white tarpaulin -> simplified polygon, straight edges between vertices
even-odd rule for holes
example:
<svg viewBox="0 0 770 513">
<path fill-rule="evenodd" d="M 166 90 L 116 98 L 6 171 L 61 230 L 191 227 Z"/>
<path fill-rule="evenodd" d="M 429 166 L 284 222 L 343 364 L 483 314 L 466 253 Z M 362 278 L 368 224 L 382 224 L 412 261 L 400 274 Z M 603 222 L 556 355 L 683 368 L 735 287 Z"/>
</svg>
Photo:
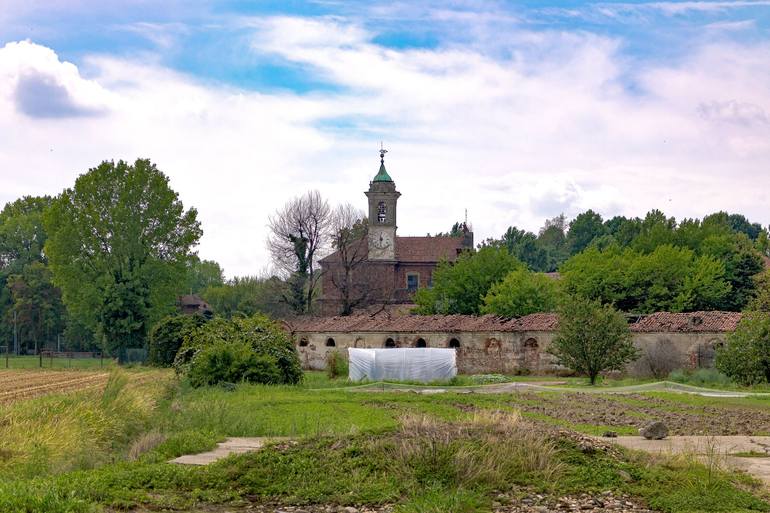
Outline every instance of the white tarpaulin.
<svg viewBox="0 0 770 513">
<path fill-rule="evenodd" d="M 380 381 L 384 380 L 429 382 L 450 380 L 457 374 L 455 349 L 431 348 L 375 349 L 349 348 L 349 378 L 353 381 L 369 380 L 374 381 Z"/>
</svg>

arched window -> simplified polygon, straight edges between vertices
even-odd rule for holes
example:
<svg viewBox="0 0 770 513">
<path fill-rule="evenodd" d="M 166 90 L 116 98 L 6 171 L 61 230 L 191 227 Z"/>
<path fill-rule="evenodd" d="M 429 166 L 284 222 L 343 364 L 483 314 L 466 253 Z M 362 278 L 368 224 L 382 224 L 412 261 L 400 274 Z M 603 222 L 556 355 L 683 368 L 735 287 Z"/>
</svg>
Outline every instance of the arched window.
<svg viewBox="0 0 770 513">
<path fill-rule="evenodd" d="M 336 345 L 336 343 L 334 339 L 332 338 L 328 338 L 325 345 L 327 346 L 325 347 L 335 347 Z"/>
<path fill-rule="evenodd" d="M 387 214 L 387 208 L 385 202 L 379 202 L 378 207 L 378 222 L 380 223 L 384 223 L 386 222 Z"/>
<path fill-rule="evenodd" d="M 302 338 L 301 340 L 300 338 L 299 345 L 300 347 L 304 347 L 308 346 L 308 342 L 309 343 L 307 338 Z"/>
<path fill-rule="evenodd" d="M 427 346 L 426 341 L 422 338 L 418 338 L 415 343 L 415 347 L 418 348 L 426 348 Z"/>
<path fill-rule="evenodd" d="M 396 346 L 394 339 L 390 338 L 388 338 L 385 342 L 385 348 L 395 348 Z"/>
<path fill-rule="evenodd" d="M 449 349 L 450 348 L 454 348 L 456 349 L 461 347 L 460 341 L 456 338 L 451 338 L 448 344 Z"/>
<path fill-rule="evenodd" d="M 527 338 L 529 339 L 525 340 L 524 345 L 525 350 L 534 350 L 538 348 L 539 346 L 537 340 L 534 338 Z"/>
</svg>

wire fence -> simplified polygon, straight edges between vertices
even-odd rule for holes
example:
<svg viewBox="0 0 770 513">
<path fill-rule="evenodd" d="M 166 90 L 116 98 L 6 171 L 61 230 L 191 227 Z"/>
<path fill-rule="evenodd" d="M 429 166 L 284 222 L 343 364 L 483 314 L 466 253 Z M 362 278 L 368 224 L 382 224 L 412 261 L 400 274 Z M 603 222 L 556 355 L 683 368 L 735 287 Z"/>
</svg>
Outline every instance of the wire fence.
<svg viewBox="0 0 770 513">
<path fill-rule="evenodd" d="M 74 352 L 42 351 L 36 355 L 18 355 L 10 354 L 4 350 L 0 355 L 0 369 L 33 369 L 37 368 L 54 369 L 98 369 L 111 367 L 116 364 L 113 359 L 98 352 Z"/>
</svg>

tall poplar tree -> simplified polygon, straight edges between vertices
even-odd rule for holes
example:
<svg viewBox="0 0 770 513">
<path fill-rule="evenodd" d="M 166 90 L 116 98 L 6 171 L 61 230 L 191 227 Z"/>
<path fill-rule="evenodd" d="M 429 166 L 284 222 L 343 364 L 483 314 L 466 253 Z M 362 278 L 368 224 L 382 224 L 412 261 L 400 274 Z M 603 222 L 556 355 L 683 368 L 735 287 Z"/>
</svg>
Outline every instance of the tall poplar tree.
<svg viewBox="0 0 770 513">
<path fill-rule="evenodd" d="M 127 348 L 143 346 L 151 324 L 173 308 L 179 283 L 183 282 L 192 247 L 196 245 L 202 233 L 195 209 L 185 210 L 176 192 L 169 187 L 168 178 L 148 160 L 140 159 L 134 163 L 105 161 L 78 178 L 73 188 L 67 189 L 54 200 L 43 220 L 49 237 L 45 249 L 55 284 L 61 288 L 62 296 L 70 314 L 86 325 L 96 329 L 108 351 L 124 361 Z"/>
</svg>

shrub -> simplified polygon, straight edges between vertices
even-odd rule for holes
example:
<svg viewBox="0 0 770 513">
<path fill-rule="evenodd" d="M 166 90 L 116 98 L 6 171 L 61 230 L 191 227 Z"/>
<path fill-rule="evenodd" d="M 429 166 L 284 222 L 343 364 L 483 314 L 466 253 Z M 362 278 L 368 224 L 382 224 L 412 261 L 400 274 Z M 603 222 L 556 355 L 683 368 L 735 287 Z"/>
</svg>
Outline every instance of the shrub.
<svg viewBox="0 0 770 513">
<path fill-rule="evenodd" d="M 173 364 L 176 354 L 184 342 L 192 333 L 197 328 L 203 325 L 206 321 L 204 317 L 199 315 L 171 315 L 162 319 L 154 325 L 150 332 L 147 363 L 155 366 L 168 367 Z"/>
<path fill-rule="evenodd" d="M 330 379 L 334 379 L 340 377 L 347 377 L 349 374 L 349 363 L 339 351 L 331 351 L 327 354 L 326 361 L 326 366 L 327 374 Z"/>
<path fill-rule="evenodd" d="M 632 343 L 630 331 L 624 316 L 610 306 L 603 306 L 599 302 L 577 297 L 572 297 L 565 301 L 559 312 L 559 324 L 557 334 L 548 350 L 552 354 L 558 358 L 560 364 L 587 375 L 592 386 L 600 372 L 612 370 L 622 370 L 626 364 L 637 358 L 638 354 Z"/>
<path fill-rule="evenodd" d="M 672 371 L 669 375 L 669 380 L 680 383 L 698 386 L 723 386 L 731 384 L 730 378 L 715 369 L 708 369 L 704 368 L 693 371 L 683 370 L 678 370 Z"/>
<path fill-rule="evenodd" d="M 738 383 L 747 386 L 770 382 L 770 316 L 766 313 L 752 312 L 744 314 L 735 332 L 727 336 L 727 342 L 723 347 L 717 348 L 716 361 L 717 369 Z"/>
<path fill-rule="evenodd" d="M 213 344 L 202 349 L 196 353 L 192 360 L 189 369 L 188 376 L 191 386 L 196 387 L 226 383 L 249 382 L 267 384 L 278 384 L 283 382 L 282 374 L 277 361 L 274 357 L 264 354 L 257 354 L 247 342 L 234 342 L 218 341 Z"/>
<path fill-rule="evenodd" d="M 215 319 L 195 329 L 184 343 L 178 352 L 173 365 L 178 373 L 185 374 L 191 371 L 191 366 L 198 353 L 209 347 L 220 344 L 245 344 L 254 354 L 274 360 L 280 373 L 279 378 L 273 383 L 282 384 L 296 384 L 302 380 L 303 375 L 298 353 L 287 333 L 276 323 L 264 315 L 256 315 L 249 318 L 225 319 Z M 236 355 L 226 356 L 222 353 L 222 358 Z"/>
</svg>

